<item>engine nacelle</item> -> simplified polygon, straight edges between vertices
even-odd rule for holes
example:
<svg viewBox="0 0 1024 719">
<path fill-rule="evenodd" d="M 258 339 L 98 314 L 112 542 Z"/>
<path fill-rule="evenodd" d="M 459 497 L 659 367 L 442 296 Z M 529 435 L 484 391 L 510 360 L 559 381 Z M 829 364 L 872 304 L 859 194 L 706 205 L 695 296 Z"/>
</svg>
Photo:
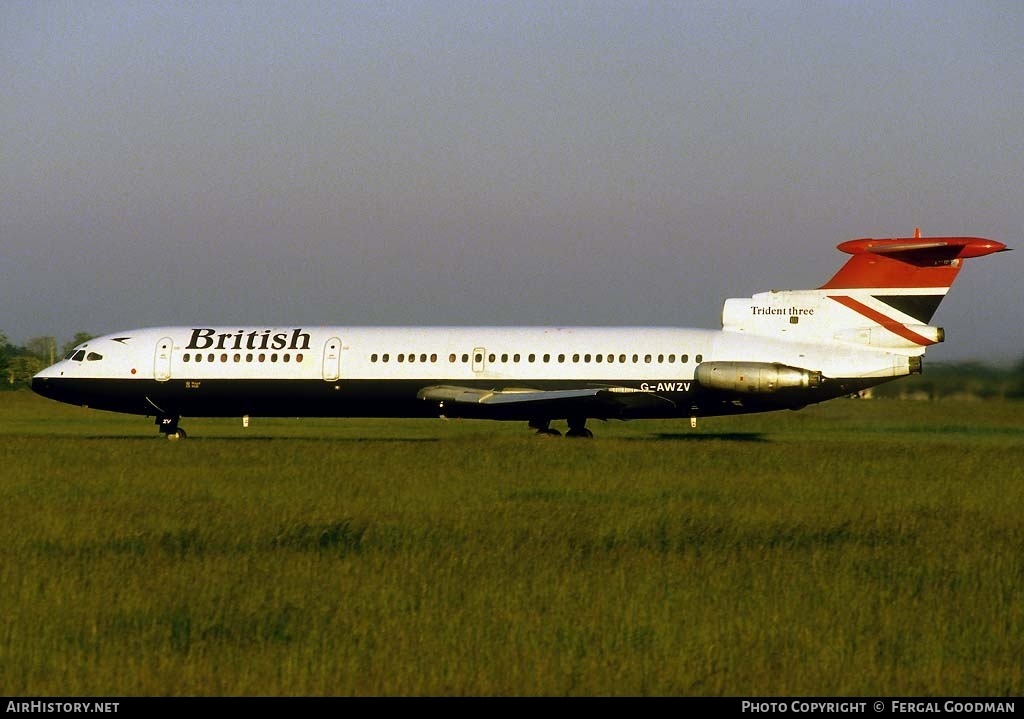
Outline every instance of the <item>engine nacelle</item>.
<svg viewBox="0 0 1024 719">
<path fill-rule="evenodd" d="M 945 338 L 944 328 L 924 325 L 891 323 L 890 324 L 844 330 L 835 334 L 834 338 L 841 342 L 871 347 L 890 349 L 917 348 L 943 342 Z"/>
<path fill-rule="evenodd" d="M 695 379 L 703 387 L 735 392 L 753 394 L 769 394 L 784 389 L 817 387 L 821 382 L 822 373 L 775 363 L 715 361 L 701 363 L 695 370 Z"/>
</svg>

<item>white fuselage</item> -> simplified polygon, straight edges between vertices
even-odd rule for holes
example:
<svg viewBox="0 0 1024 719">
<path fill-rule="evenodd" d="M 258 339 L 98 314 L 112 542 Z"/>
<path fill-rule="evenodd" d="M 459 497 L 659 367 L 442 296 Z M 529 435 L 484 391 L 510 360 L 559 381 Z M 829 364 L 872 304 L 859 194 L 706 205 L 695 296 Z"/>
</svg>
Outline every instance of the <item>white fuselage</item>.
<svg viewBox="0 0 1024 719">
<path fill-rule="evenodd" d="M 794 408 L 837 397 L 919 371 L 925 347 L 944 340 L 944 330 L 927 324 L 966 259 L 1004 251 L 1004 244 L 976 237 L 921 237 L 918 231 L 913 238 L 850 240 L 838 246 L 853 257 L 825 284 L 813 290 L 779 290 L 725 301 L 722 330 L 639 327 L 613 328 L 589 327 L 157 327 L 107 335 L 79 345 L 66 358 L 32 378 L 34 391 L 61 401 L 124 412 L 153 415 L 167 436 L 184 436 L 177 426 L 180 416 L 453 416 L 525 420 L 542 432 L 552 419 L 568 419 L 570 434 L 588 437 L 587 418 L 695 417 Z"/>
<path fill-rule="evenodd" d="M 300 415 L 323 416 L 464 416 L 503 419 L 547 419 L 578 416 L 627 418 L 706 415 L 758 411 L 817 402 L 911 372 L 906 355 L 834 344 L 825 346 L 727 331 L 667 328 L 441 327 L 157 327 L 118 333 L 90 340 L 36 377 L 33 388 L 45 395 L 85 406 L 161 416 Z M 824 387 L 783 389 L 755 395 L 702 388 L 695 380 L 696 367 L 711 363 L 782 366 L 812 370 L 828 380 Z"/>
</svg>

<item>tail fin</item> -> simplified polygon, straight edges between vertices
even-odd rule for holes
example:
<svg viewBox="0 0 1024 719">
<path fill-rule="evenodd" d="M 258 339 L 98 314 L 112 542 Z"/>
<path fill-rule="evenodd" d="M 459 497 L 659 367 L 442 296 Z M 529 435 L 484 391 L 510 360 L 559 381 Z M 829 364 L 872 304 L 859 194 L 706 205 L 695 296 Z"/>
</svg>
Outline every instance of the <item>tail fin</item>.
<svg viewBox="0 0 1024 719">
<path fill-rule="evenodd" d="M 880 301 L 926 324 L 931 318 L 959 272 L 963 259 L 982 256 L 1007 249 L 1003 243 L 976 237 L 939 237 L 921 238 L 919 228 L 913 238 L 877 239 L 858 239 L 841 243 L 837 248 L 853 256 L 820 290 L 873 290 L 869 293 Z"/>
<path fill-rule="evenodd" d="M 944 330 L 928 324 L 958 274 L 964 259 L 983 256 L 1008 249 L 1002 243 L 977 237 L 921 237 L 918 229 L 913 238 L 857 239 L 841 243 L 837 248 L 853 256 L 827 283 L 815 290 L 787 290 L 759 293 L 748 299 L 728 299 L 723 309 L 723 329 L 757 335 L 874 348 L 912 355 L 922 354 L 926 346 L 944 341 Z"/>
</svg>

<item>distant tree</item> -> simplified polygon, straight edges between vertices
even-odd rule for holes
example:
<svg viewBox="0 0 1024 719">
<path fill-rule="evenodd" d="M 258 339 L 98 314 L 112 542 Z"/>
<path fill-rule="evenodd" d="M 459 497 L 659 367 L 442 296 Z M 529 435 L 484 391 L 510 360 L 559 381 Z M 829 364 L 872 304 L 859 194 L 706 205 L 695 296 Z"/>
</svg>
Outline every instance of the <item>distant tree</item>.
<svg viewBox="0 0 1024 719">
<path fill-rule="evenodd" d="M 57 345 L 55 337 L 47 336 L 41 336 L 30 339 L 25 346 L 25 350 L 32 356 L 44 361 L 48 364 L 53 364 L 56 360 Z"/>
<path fill-rule="evenodd" d="M 74 348 L 83 343 L 93 339 L 95 335 L 85 332 L 77 332 L 72 340 L 64 344 L 61 350 L 61 357 L 65 356 Z"/>
<path fill-rule="evenodd" d="M 1024 397 L 1024 356 L 1014 366 L 1010 371 L 1010 376 L 1008 381 L 1009 389 L 1006 396 L 1019 399 Z"/>
<path fill-rule="evenodd" d="M 30 386 L 32 377 L 47 366 L 47 361 L 33 355 L 22 352 L 10 359 L 6 372 L 7 388 L 10 389 Z"/>
<path fill-rule="evenodd" d="M 991 399 L 1024 398 L 1024 359 L 1013 368 L 1001 367 L 972 362 L 926 364 L 924 374 L 901 378 L 897 381 L 879 386 L 873 394 L 877 397 L 919 398 L 926 395 L 929 399 L 960 398 Z"/>
<path fill-rule="evenodd" d="M 0 332 L 0 375 L 4 380 L 8 380 L 10 359 L 15 348 L 11 346 L 7 337 L 3 332 Z M 9 387 L 12 381 L 7 381 L 3 383 Z"/>
</svg>

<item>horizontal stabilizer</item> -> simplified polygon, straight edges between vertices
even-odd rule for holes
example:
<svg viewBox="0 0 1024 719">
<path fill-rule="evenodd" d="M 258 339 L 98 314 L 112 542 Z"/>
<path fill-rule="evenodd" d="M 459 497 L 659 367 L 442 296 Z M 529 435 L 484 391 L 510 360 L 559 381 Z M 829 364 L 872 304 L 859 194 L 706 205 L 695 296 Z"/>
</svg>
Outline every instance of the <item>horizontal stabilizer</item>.
<svg viewBox="0 0 1024 719">
<path fill-rule="evenodd" d="M 1003 243 L 978 237 L 914 237 L 910 238 L 876 239 L 866 238 L 846 241 L 838 245 L 838 249 L 853 256 L 822 289 L 893 288 L 947 288 L 952 285 L 964 259 L 983 256 L 1008 249 Z"/>
</svg>

